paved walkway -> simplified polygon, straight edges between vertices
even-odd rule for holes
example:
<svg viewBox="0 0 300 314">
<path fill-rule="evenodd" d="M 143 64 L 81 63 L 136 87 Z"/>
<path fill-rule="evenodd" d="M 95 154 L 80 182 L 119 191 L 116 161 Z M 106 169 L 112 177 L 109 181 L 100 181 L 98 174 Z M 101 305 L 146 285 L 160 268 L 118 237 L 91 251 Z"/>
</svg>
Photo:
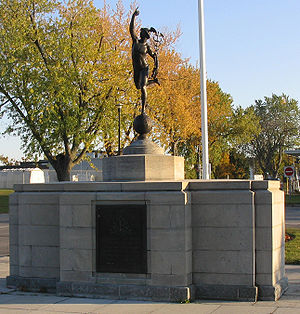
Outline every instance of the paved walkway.
<svg viewBox="0 0 300 314">
<path fill-rule="evenodd" d="M 59 297 L 52 294 L 29 293 L 16 291 L 6 288 L 5 283 L 5 278 L 8 273 L 8 267 L 9 257 L 0 257 L 0 313 L 10 314 L 29 313 L 39 314 L 43 313 L 47 314 L 80 313 L 89 313 L 114 314 L 167 313 L 174 314 L 178 313 L 187 314 L 191 313 L 203 314 L 201 313 L 228 314 L 258 313 L 295 314 L 300 313 L 300 266 L 294 266 L 288 265 L 286 269 L 290 284 L 289 290 L 285 294 L 279 301 L 274 302 L 270 301 L 258 302 L 254 303 L 246 302 L 210 301 L 203 300 L 188 304 L 161 303 L 155 302 L 114 300 L 81 298 Z"/>
</svg>

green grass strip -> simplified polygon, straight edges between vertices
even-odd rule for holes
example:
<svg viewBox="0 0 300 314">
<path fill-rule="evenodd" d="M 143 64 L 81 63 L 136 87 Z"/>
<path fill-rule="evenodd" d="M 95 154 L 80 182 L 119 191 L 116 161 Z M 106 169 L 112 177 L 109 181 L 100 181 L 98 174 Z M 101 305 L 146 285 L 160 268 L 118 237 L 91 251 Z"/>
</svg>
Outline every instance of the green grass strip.
<svg viewBox="0 0 300 314">
<path fill-rule="evenodd" d="M 9 209 L 9 195 L 14 192 L 13 190 L 3 189 L 1 190 L 0 191 L 0 214 L 4 213 L 8 213 Z"/>
<path fill-rule="evenodd" d="M 300 204 L 300 194 L 295 194 L 293 195 L 287 195 L 285 196 L 285 200 L 286 204 Z"/>
<path fill-rule="evenodd" d="M 293 237 L 295 238 L 285 243 L 285 263 L 288 264 L 295 264 L 300 265 L 300 229 L 288 228 L 287 227 L 286 232 Z"/>
</svg>

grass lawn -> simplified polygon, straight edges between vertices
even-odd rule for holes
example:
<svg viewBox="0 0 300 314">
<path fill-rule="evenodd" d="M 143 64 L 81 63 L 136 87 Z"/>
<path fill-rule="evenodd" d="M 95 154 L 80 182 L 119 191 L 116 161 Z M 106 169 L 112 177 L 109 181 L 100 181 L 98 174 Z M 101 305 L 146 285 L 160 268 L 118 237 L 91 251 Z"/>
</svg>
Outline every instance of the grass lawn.
<svg viewBox="0 0 300 314">
<path fill-rule="evenodd" d="M 300 265 L 300 229 L 288 228 L 287 227 L 286 232 L 293 237 L 295 238 L 285 243 L 285 260 L 286 264 L 296 264 Z"/>
<path fill-rule="evenodd" d="M 8 207 L 9 199 L 9 195 L 15 191 L 6 189 L 1 190 L 0 188 L 0 214 L 4 213 L 8 213 Z"/>
<path fill-rule="evenodd" d="M 300 204 L 300 194 L 295 194 L 293 195 L 286 195 L 285 198 L 285 203 L 288 204 Z"/>
</svg>

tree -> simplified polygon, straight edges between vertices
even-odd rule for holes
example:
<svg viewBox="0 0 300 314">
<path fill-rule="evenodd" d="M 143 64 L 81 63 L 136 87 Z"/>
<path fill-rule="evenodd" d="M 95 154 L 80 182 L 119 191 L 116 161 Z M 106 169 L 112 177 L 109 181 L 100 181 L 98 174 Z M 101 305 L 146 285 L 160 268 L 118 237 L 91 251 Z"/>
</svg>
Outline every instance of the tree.
<svg viewBox="0 0 300 314">
<path fill-rule="evenodd" d="M 252 157 L 256 159 L 266 179 L 270 176 L 273 178 L 277 178 L 282 161 L 284 150 L 300 144 L 300 112 L 297 101 L 284 94 L 278 96 L 273 93 L 271 97 L 264 97 L 264 100 L 256 100 L 252 108 L 259 121 L 260 131 L 249 144 L 243 146 L 244 148 L 251 158 Z"/>
<path fill-rule="evenodd" d="M 208 80 L 207 85 L 208 112 L 209 158 L 211 163 L 212 177 L 217 178 L 225 178 L 228 176 L 231 178 L 246 178 L 249 167 L 244 151 L 239 147 L 243 144 L 250 142 L 259 129 L 258 120 L 252 108 L 243 109 L 240 107 L 234 108 L 232 104 L 232 100 L 230 95 L 222 91 L 218 83 Z M 186 167 L 186 177 L 191 178 L 200 177 L 201 151 L 201 114 L 198 94 L 197 105 L 192 106 L 193 125 L 196 127 L 196 131 L 192 132 L 188 138 L 179 145 L 179 151 L 181 155 L 185 157 Z"/>
<path fill-rule="evenodd" d="M 0 4 L 0 86 L 1 108 L 13 122 L 7 131 L 16 133 L 21 136 L 26 154 L 30 155 L 36 152 L 43 153 L 54 168 L 60 181 L 69 180 L 71 168 L 81 161 L 87 151 L 93 148 L 102 126 L 110 123 L 111 119 L 104 119 L 113 109 L 116 98 L 120 97 L 120 90 L 126 90 L 128 78 L 124 73 L 128 72 L 127 59 L 123 56 L 127 46 L 115 36 L 117 25 L 112 26 L 105 7 L 102 11 L 95 8 L 91 0 L 78 0 L 70 1 L 65 4 L 55 0 L 3 0 Z"/>
<path fill-rule="evenodd" d="M 230 126 L 229 122 L 233 112 L 232 103 L 232 99 L 230 95 L 222 91 L 218 83 L 213 81 L 207 80 L 208 119 L 209 151 L 210 161 L 215 168 L 221 161 L 223 156 L 223 152 L 228 148 L 228 138 L 230 134 Z M 201 118 L 199 69 L 195 69 L 195 74 L 193 80 L 197 82 L 198 85 L 194 92 L 189 94 L 193 96 L 194 101 L 189 108 L 192 118 L 192 124 L 195 130 L 180 144 L 179 149 L 180 154 L 186 158 L 186 172 L 187 176 L 193 178 L 200 177 L 201 151 Z"/>
<path fill-rule="evenodd" d="M 248 108 L 244 109 L 240 107 L 236 108 L 233 108 L 231 116 L 228 118 L 228 122 L 226 130 L 227 131 L 220 135 L 223 143 L 221 146 L 220 154 L 222 157 L 221 161 L 213 165 L 212 172 L 215 178 L 234 178 L 245 179 L 249 178 L 249 171 L 250 161 L 242 146 L 254 139 L 254 136 L 258 134 L 260 130 L 259 122 L 254 112 L 253 108 Z"/>
<path fill-rule="evenodd" d="M 198 106 L 199 90 L 199 76 L 197 70 L 188 64 L 187 60 L 182 60 L 181 56 L 173 51 L 163 51 L 160 55 L 161 70 L 159 74 L 159 78 L 162 83 L 160 88 L 153 89 L 149 97 L 149 114 L 155 122 L 154 137 L 165 147 L 166 151 L 174 155 L 178 155 L 178 145 L 198 130 L 194 121 L 193 106 Z"/>
<path fill-rule="evenodd" d="M 224 153 L 221 161 L 217 166 L 213 167 L 213 173 L 215 178 L 224 178 L 245 179 L 249 179 L 249 174 L 250 176 L 249 170 L 250 162 L 248 158 L 242 153 L 237 152 L 237 150 L 233 148 L 232 147 L 229 151 L 225 151 Z"/>
<path fill-rule="evenodd" d="M 11 166 L 17 164 L 19 164 L 19 161 L 16 160 L 0 154 L 0 163 L 1 163 L 6 166 Z"/>
</svg>

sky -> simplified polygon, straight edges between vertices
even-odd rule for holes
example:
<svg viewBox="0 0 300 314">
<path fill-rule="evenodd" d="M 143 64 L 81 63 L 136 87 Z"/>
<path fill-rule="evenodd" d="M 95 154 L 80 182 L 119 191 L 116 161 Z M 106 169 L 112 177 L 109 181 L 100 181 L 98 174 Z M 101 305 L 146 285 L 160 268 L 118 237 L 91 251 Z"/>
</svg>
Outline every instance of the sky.
<svg viewBox="0 0 300 314">
<path fill-rule="evenodd" d="M 300 102 L 300 0 L 204 0 L 206 57 L 207 78 L 218 82 L 222 90 L 231 95 L 235 106 L 249 107 L 257 99 L 261 99 L 274 93 L 279 95 L 283 93 Z M 198 10 L 198 0 L 136 0 L 140 13 L 139 17 L 144 27 L 153 27 L 161 31 L 166 28 L 173 31 L 179 24 L 182 34 L 176 48 L 184 58 L 190 58 L 190 63 L 197 66 L 199 59 Z M 22 155 L 20 148 L 20 141 L 16 138 L 10 137 L 0 138 L 0 154 L 13 158 L 20 159 Z M 129 12 L 131 0 L 123 0 L 125 10 Z M 118 0 L 106 0 L 113 10 Z M 100 8 L 103 6 L 103 0 L 94 0 L 95 5 Z M 5 124 L 4 120 L 1 124 Z"/>
</svg>

